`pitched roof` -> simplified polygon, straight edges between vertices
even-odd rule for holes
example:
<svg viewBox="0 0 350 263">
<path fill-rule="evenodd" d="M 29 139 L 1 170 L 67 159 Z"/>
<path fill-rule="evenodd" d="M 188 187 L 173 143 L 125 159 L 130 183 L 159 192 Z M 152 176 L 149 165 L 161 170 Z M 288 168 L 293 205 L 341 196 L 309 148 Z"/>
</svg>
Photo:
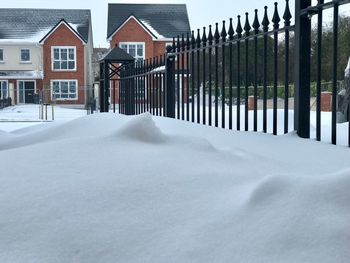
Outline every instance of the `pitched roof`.
<svg viewBox="0 0 350 263">
<path fill-rule="evenodd" d="M 89 29 L 91 25 L 91 14 L 90 10 L 54 9 L 18 9 L 0 8 L 0 40 L 5 40 L 12 41 L 19 40 L 31 42 L 38 42 L 53 28 L 63 19 L 75 30 L 79 33 L 79 34 L 86 42 L 89 41 Z"/>
<path fill-rule="evenodd" d="M 134 16 L 138 19 L 155 35 L 162 36 L 165 38 L 170 38 L 191 31 L 186 5 L 184 4 L 109 4 L 108 13 L 108 23 L 107 38 L 110 38 L 114 33 L 130 16 Z"/>
<path fill-rule="evenodd" d="M 117 63 L 118 62 L 131 62 L 135 60 L 134 57 L 133 57 L 123 50 L 117 46 L 116 46 L 106 54 L 100 61 L 112 61 Z"/>
</svg>

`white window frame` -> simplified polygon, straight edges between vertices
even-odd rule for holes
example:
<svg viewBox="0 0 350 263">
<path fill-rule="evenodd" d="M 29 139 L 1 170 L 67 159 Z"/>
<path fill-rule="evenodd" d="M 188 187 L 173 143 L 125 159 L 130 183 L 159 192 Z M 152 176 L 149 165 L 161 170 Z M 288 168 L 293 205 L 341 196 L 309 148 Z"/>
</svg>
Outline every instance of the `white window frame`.
<svg viewBox="0 0 350 263">
<path fill-rule="evenodd" d="M 2 91 L 2 83 L 6 83 L 7 91 L 7 98 L 10 97 L 9 90 L 9 85 L 8 80 L 0 80 L 0 90 Z M 6 99 L 3 97 L 3 93 L 1 92 L 1 93 L 0 99 Z"/>
<path fill-rule="evenodd" d="M 52 71 L 59 72 L 66 72 L 77 71 L 77 55 L 76 46 L 52 46 L 51 49 L 51 67 Z M 69 61 L 73 61 L 73 60 L 69 60 L 69 49 L 74 49 L 74 65 L 74 69 L 55 69 L 54 66 L 55 59 L 54 58 L 54 49 L 59 49 L 61 55 L 61 49 L 67 49 L 67 68 L 69 64 Z M 60 62 L 62 61 L 60 60 L 59 60 Z"/>
<path fill-rule="evenodd" d="M 50 86 L 51 100 L 60 101 L 77 101 L 79 96 L 79 92 L 78 81 L 77 79 L 54 79 L 50 81 Z M 56 98 L 52 95 L 54 95 L 53 90 L 53 83 L 56 82 L 60 82 L 58 83 L 64 82 L 68 82 L 68 98 Z M 75 82 L 76 84 L 76 97 L 74 98 L 69 98 L 69 82 Z M 60 89 L 61 91 L 61 86 Z"/>
<path fill-rule="evenodd" d="M 0 50 L 2 54 L 2 59 L 0 59 L 0 64 L 3 64 L 4 62 L 4 49 L 2 48 L 0 48 Z"/>
<path fill-rule="evenodd" d="M 120 42 L 119 45 L 120 49 L 122 45 L 127 45 L 127 52 L 129 55 L 129 46 L 132 45 L 136 45 L 136 50 L 135 54 L 136 54 L 135 60 L 142 59 L 144 60 L 145 58 L 145 42 Z M 142 45 L 143 47 L 143 55 L 142 57 L 137 55 L 137 45 Z"/>
<path fill-rule="evenodd" d="M 31 52 L 30 48 L 21 48 L 20 51 L 20 60 L 21 64 L 30 64 L 31 62 Z M 29 60 L 22 60 L 22 51 L 28 51 L 29 53 Z"/>
</svg>

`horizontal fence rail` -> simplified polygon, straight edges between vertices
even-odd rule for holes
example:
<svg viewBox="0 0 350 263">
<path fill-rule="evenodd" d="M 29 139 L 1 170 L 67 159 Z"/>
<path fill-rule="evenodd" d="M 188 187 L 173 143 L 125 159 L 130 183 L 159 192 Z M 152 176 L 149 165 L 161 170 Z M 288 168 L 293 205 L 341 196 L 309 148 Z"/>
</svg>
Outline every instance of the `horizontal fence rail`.
<svg viewBox="0 0 350 263">
<path fill-rule="evenodd" d="M 348 82 L 339 80 L 337 74 L 337 46 L 338 28 L 337 19 L 339 6 L 350 1 L 332 1 L 326 4 L 319 0 L 317 6 L 311 6 L 311 1 L 296 0 L 296 25 L 291 25 L 292 14 L 287 0 L 283 14 L 280 16 L 277 3 L 275 3 L 272 19 L 268 15 L 268 10 L 266 6 L 260 21 L 258 10 L 255 10 L 252 20 L 246 12 L 244 20 L 238 15 L 236 26 L 231 18 L 227 24 L 224 20 L 221 26 L 217 23 L 212 27 L 190 32 L 174 38 L 165 55 L 127 65 L 121 72 L 119 94 L 119 112 L 128 115 L 139 114 L 147 111 L 158 116 L 164 116 L 206 125 L 229 129 L 279 134 L 285 134 L 296 129 L 300 137 L 310 138 L 310 113 L 316 107 L 316 138 L 321 141 L 321 99 L 324 91 L 332 91 L 332 143 L 336 144 L 337 90 L 341 87 L 346 87 Z M 324 82 L 321 75 L 322 59 L 321 55 L 322 19 L 322 11 L 334 7 L 333 73 L 331 82 Z M 317 79 L 312 83 L 310 76 L 311 60 L 311 20 L 312 15 L 318 15 L 317 41 Z M 348 133 L 350 146 L 350 127 Z M 312 100 L 311 95 L 315 96 L 315 101 Z M 350 108 L 346 117 L 349 118 Z"/>
</svg>

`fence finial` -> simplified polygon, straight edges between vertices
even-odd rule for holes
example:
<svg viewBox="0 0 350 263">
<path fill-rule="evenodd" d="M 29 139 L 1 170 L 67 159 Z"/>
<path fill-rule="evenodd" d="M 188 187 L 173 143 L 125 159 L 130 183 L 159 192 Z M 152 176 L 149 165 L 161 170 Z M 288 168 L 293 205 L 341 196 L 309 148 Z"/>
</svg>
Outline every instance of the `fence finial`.
<svg viewBox="0 0 350 263">
<path fill-rule="evenodd" d="M 212 45 L 213 44 L 213 40 L 214 38 L 212 32 L 212 27 L 210 24 L 209 27 L 208 41 L 209 45 Z"/>
<path fill-rule="evenodd" d="M 286 6 L 285 11 L 283 17 L 283 18 L 285 21 L 285 26 L 290 26 L 291 22 L 292 21 L 290 21 L 292 17 L 289 6 L 289 0 L 286 0 Z"/>
<path fill-rule="evenodd" d="M 191 45 L 193 50 L 195 47 L 195 45 L 196 43 L 194 30 L 192 30 L 191 41 Z"/>
<path fill-rule="evenodd" d="M 197 29 L 197 40 L 196 38 L 197 47 L 200 48 L 201 44 L 201 42 L 200 29 Z"/>
<path fill-rule="evenodd" d="M 236 17 L 238 18 L 236 31 L 239 39 L 240 38 L 242 37 L 243 28 L 242 30 L 241 21 L 241 16 L 239 15 Z"/>
<path fill-rule="evenodd" d="M 248 36 L 249 36 L 249 31 L 250 33 L 251 27 L 249 21 L 249 14 L 247 11 L 245 14 L 246 18 L 244 27 L 245 35 Z"/>
<path fill-rule="evenodd" d="M 230 41 L 231 40 L 235 39 L 234 38 L 234 33 L 233 24 L 232 20 L 234 19 L 230 18 L 230 23 L 228 33 Z"/>
<path fill-rule="evenodd" d="M 223 21 L 223 24 L 221 34 L 222 41 L 225 42 L 226 40 L 227 34 L 225 25 L 225 21 Z"/>
<path fill-rule="evenodd" d="M 219 30 L 218 27 L 218 23 L 216 23 L 216 28 L 214 36 L 215 42 L 216 43 L 218 43 L 220 38 Z"/>
<path fill-rule="evenodd" d="M 263 8 L 265 9 L 264 16 L 262 23 L 264 32 L 267 32 L 268 30 L 269 25 L 270 23 L 268 17 L 267 11 L 268 7 L 266 6 Z"/>
<path fill-rule="evenodd" d="M 276 2 L 274 3 L 275 7 L 274 14 L 272 20 L 274 29 L 278 29 L 279 27 L 280 18 L 278 12 L 278 3 Z"/>
<path fill-rule="evenodd" d="M 190 37 L 190 32 L 187 32 L 186 43 L 187 50 L 189 50 L 191 46 Z"/>
<path fill-rule="evenodd" d="M 202 40 L 203 46 L 206 46 L 207 40 L 206 31 L 206 27 L 203 27 L 203 33 Z"/>
<path fill-rule="evenodd" d="M 258 17 L 258 11 L 259 10 L 255 9 L 255 16 L 254 21 L 252 26 L 253 26 L 255 34 L 258 34 L 259 32 L 260 25 Z"/>
</svg>

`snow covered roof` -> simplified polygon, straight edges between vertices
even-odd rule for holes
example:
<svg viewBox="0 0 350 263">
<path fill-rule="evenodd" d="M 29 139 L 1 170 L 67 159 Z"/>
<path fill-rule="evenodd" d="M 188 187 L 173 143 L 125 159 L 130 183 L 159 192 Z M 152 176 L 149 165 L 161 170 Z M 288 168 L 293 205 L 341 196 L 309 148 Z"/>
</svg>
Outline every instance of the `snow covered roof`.
<svg viewBox="0 0 350 263">
<path fill-rule="evenodd" d="M 156 38 L 170 38 L 191 31 L 186 5 L 184 4 L 109 4 L 108 15 L 108 27 L 107 38 L 110 38 L 116 31 L 130 16 L 134 16 L 142 22 Z"/>
<path fill-rule="evenodd" d="M 39 79 L 43 79 L 43 71 L 39 71 L 35 70 L 36 71 L 0 71 L 0 79 Z"/>
<path fill-rule="evenodd" d="M 90 10 L 55 9 L 16 9 L 0 8 L 0 42 L 30 42 L 37 43 L 54 27 L 63 19 L 87 42 L 89 35 L 89 29 L 91 25 L 91 14 Z"/>
</svg>

